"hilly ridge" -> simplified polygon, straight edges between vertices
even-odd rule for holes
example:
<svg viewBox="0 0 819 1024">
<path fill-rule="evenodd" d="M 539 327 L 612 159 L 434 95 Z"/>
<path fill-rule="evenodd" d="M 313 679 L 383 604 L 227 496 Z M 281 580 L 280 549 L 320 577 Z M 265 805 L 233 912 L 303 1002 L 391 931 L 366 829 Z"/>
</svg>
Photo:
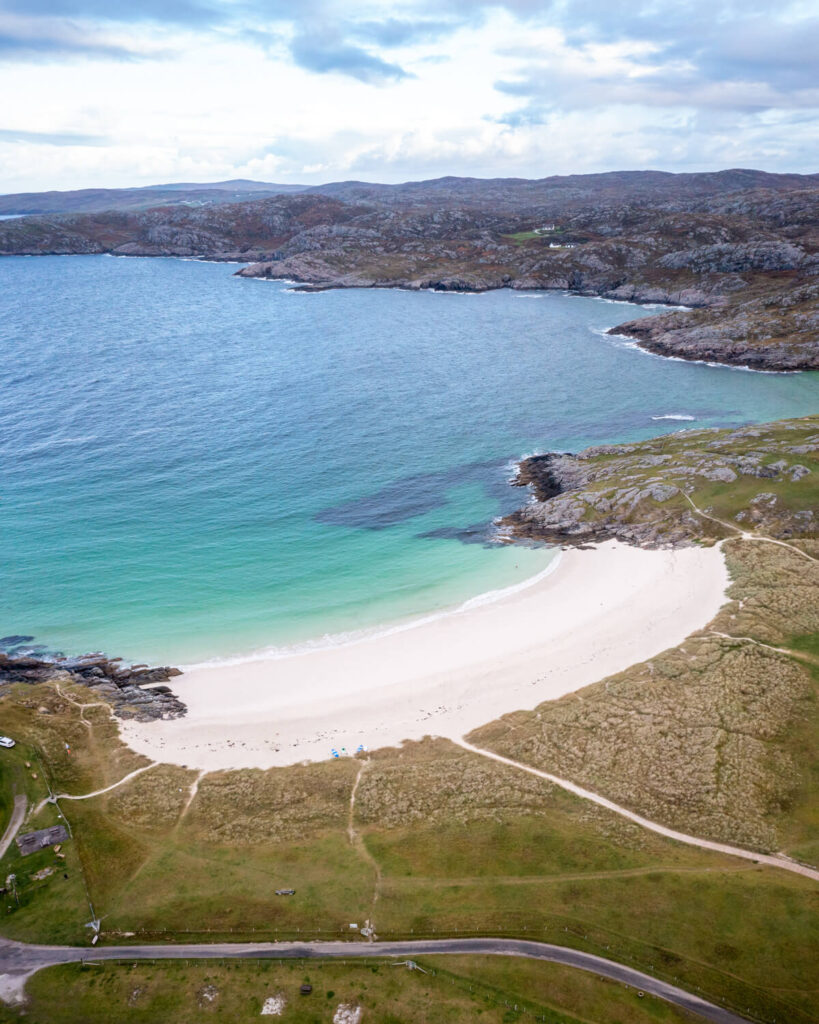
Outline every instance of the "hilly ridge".
<svg viewBox="0 0 819 1024">
<path fill-rule="evenodd" d="M 819 175 L 775 174 L 757 170 L 733 169 L 699 174 L 652 171 L 620 171 L 581 175 L 554 175 L 540 179 L 506 178 L 487 179 L 453 176 L 394 184 L 347 180 L 312 186 L 262 182 L 242 178 L 210 183 L 168 183 L 130 188 L 93 188 L 76 190 L 21 193 L 0 195 L 0 215 L 28 215 L 91 212 L 118 209 L 144 209 L 157 206 L 193 203 L 200 205 L 274 196 L 302 192 L 327 195 L 347 201 L 368 201 L 390 204 L 457 202 L 470 205 L 492 202 L 510 209 L 573 194 L 578 196 L 636 188 L 652 192 L 669 191 L 695 193 L 727 192 L 751 188 L 802 188 L 819 184 Z"/>
<path fill-rule="evenodd" d="M 183 256 L 247 263 L 238 276 L 294 280 L 309 288 L 372 287 L 472 291 L 500 288 L 564 290 L 629 302 L 646 302 L 688 307 L 614 328 L 656 354 L 775 370 L 819 369 L 819 175 L 774 175 L 746 169 L 700 174 L 641 171 L 545 178 L 540 180 L 447 178 L 394 185 L 343 182 L 267 196 L 262 183 L 224 182 L 214 202 L 207 186 L 181 185 L 171 205 L 30 217 L 0 223 L 0 255 L 93 254 Z M 257 188 L 231 203 L 233 187 Z M 177 187 L 165 187 L 147 193 L 161 198 Z M 178 197 L 198 195 L 193 206 Z"/>
<path fill-rule="evenodd" d="M 174 183 L 123 189 L 92 188 L 76 190 L 23 193 L 0 195 L 0 215 L 10 216 L 94 212 L 116 209 L 143 209 L 166 205 L 203 205 L 240 200 L 248 196 L 268 196 L 301 191 L 304 186 L 271 184 L 242 179 L 214 183 Z"/>
</svg>

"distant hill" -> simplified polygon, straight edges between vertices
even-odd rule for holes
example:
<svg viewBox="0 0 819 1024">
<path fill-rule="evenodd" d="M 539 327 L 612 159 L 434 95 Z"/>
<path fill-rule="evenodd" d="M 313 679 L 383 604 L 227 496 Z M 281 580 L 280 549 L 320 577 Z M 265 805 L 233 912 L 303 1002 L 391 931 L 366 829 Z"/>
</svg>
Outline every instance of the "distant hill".
<svg viewBox="0 0 819 1024">
<path fill-rule="evenodd" d="M 0 195 L 0 215 L 75 213 L 93 213 L 111 210 L 140 210 L 164 206 L 199 206 L 228 203 L 304 193 L 318 193 L 349 202 L 373 202 L 384 205 L 436 206 L 457 204 L 468 206 L 490 205 L 510 210 L 564 201 L 608 197 L 619 200 L 640 201 L 649 198 L 711 195 L 755 189 L 803 189 L 819 185 L 819 175 L 775 174 L 750 169 L 734 169 L 715 172 L 677 174 L 655 171 L 625 171 L 580 175 L 554 176 L 537 179 L 509 178 L 486 179 L 448 176 L 437 179 L 390 184 L 355 181 L 332 182 L 316 186 L 270 183 L 241 179 L 210 183 L 168 183 L 130 189 L 91 189 Z"/>
<path fill-rule="evenodd" d="M 172 183 L 148 186 L 142 190 L 165 191 L 198 191 L 227 190 L 237 193 L 259 192 L 266 194 L 283 194 L 304 191 L 308 186 L 296 184 L 279 184 L 255 181 L 248 179 L 233 179 L 225 181 L 210 183 Z"/>
<path fill-rule="evenodd" d="M 655 171 L 620 171 L 592 174 L 551 176 L 538 179 L 510 178 L 485 179 L 453 176 L 391 185 L 356 181 L 335 182 L 306 189 L 347 201 L 395 204 L 449 205 L 456 203 L 468 206 L 500 203 L 507 209 L 575 200 L 599 200 L 606 196 L 616 200 L 633 202 L 649 198 L 655 202 L 663 196 L 682 198 L 761 189 L 787 190 L 811 188 L 819 184 L 819 174 L 776 174 L 750 169 L 732 169 L 715 172 L 695 173 L 675 173 Z"/>
<path fill-rule="evenodd" d="M 23 193 L 0 195 L 0 215 L 72 213 L 91 213 L 112 210 L 139 210 L 153 207 L 185 205 L 195 206 L 236 202 L 250 198 L 264 198 L 303 191 L 306 186 L 257 182 L 243 179 L 212 183 L 174 183 L 127 189 L 90 189 Z"/>
</svg>

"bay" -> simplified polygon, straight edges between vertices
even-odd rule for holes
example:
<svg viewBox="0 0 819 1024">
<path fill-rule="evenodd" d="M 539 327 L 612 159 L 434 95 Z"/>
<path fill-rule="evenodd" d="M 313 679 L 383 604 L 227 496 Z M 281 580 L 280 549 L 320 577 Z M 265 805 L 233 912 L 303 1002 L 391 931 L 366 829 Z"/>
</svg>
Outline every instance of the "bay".
<svg viewBox="0 0 819 1024">
<path fill-rule="evenodd" d="M 519 584 L 548 565 L 550 551 L 491 546 L 492 520 L 526 498 L 508 483 L 515 459 L 532 451 L 575 450 L 592 443 L 635 440 L 685 427 L 724 426 L 815 412 L 818 375 L 756 373 L 652 357 L 604 331 L 652 310 L 556 293 L 496 292 L 474 295 L 358 290 L 299 293 L 286 283 L 238 279 L 232 266 L 194 261 L 92 257 L 4 258 L 0 263 L 0 633 L 32 633 L 41 642 L 69 653 L 98 649 L 141 661 L 188 662 L 319 640 L 447 608 L 487 591 Z"/>
</svg>

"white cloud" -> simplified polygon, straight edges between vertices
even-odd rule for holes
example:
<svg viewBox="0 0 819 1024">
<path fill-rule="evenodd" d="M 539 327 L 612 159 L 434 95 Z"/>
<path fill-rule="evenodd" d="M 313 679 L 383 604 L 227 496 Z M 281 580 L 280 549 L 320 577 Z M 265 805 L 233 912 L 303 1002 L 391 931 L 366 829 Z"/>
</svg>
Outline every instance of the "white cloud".
<svg viewBox="0 0 819 1024">
<path fill-rule="evenodd" d="M 295 19 L 291 5 L 273 4 L 268 18 L 230 18 L 241 6 L 223 1 L 225 19 L 209 25 L 184 24 L 183 13 L 202 5 L 180 3 L 174 23 L 67 21 L 64 16 L 8 15 L 0 31 L 0 92 L 16 97 L 0 118 L 0 191 L 150 184 L 159 181 L 248 177 L 285 182 L 316 182 L 352 177 L 388 181 L 451 174 L 529 176 L 647 166 L 686 170 L 742 165 L 785 170 L 816 170 L 808 113 L 819 101 L 819 87 L 800 55 L 798 82 L 790 89 L 783 56 L 804 19 L 806 40 L 811 12 L 784 6 L 770 49 L 760 56 L 758 5 L 730 46 L 715 30 L 698 44 L 696 22 L 684 38 L 649 32 L 640 3 L 616 31 L 602 22 L 589 2 L 559 8 L 532 2 L 489 7 L 444 2 L 436 12 L 421 0 L 412 0 L 379 10 L 372 4 L 310 2 Z M 42 38 L 63 45 L 47 52 L 15 48 L 14 39 L 34 38 L 39 28 Z M 711 65 L 722 51 L 733 70 L 718 74 Z M 568 25 L 565 11 L 580 10 L 587 20 Z M 306 35 L 317 18 L 324 18 L 322 32 Z M 690 1 L 702 13 L 709 8 L 700 0 Z"/>
</svg>

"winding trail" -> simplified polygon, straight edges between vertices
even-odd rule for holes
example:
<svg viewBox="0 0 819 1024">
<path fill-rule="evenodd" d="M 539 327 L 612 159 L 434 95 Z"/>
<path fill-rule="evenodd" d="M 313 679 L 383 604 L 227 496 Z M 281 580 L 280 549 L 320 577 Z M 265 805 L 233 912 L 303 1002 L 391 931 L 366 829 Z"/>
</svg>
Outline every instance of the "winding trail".
<svg viewBox="0 0 819 1024">
<path fill-rule="evenodd" d="M 93 701 L 87 702 L 77 700 L 65 692 L 58 683 L 55 688 L 59 694 L 64 700 L 81 709 L 79 719 L 89 732 L 93 733 L 93 724 L 85 718 L 85 713 L 86 709 L 101 707 L 105 709 L 108 713 L 110 718 L 116 722 L 116 716 L 114 716 L 111 705 L 100 701 Z"/>
<path fill-rule="evenodd" d="M 486 938 L 447 939 L 364 943 L 358 942 L 272 943 L 109 946 L 90 948 L 32 945 L 0 940 L 0 997 L 10 1002 L 23 1000 L 26 979 L 41 969 L 56 964 L 109 960 L 219 959 L 295 959 L 395 957 L 446 954 L 515 956 L 561 964 L 596 974 L 653 995 L 715 1024 L 747 1024 L 747 1019 L 656 977 L 599 956 L 569 948 L 536 941 Z"/>
<path fill-rule="evenodd" d="M 13 811 L 8 825 L 0 841 L 0 860 L 4 856 L 11 844 L 24 821 L 27 808 L 27 800 L 25 795 L 17 795 L 14 799 Z"/>
<path fill-rule="evenodd" d="M 143 766 L 131 772 L 116 782 L 108 786 L 86 794 L 74 795 L 61 793 L 50 796 L 41 801 L 35 809 L 35 813 L 40 811 L 47 803 L 54 803 L 60 800 L 84 800 L 93 798 L 109 792 L 128 782 L 132 779 L 160 765 L 162 763 L 156 761 L 144 766 Z"/>
<path fill-rule="evenodd" d="M 817 659 L 806 652 L 776 646 L 762 642 L 752 637 L 744 636 L 735 636 L 714 630 L 711 630 L 708 635 L 735 642 L 746 642 L 770 651 L 781 654 L 794 659 L 812 664 L 817 664 Z"/>
<path fill-rule="evenodd" d="M 380 896 L 382 884 L 382 874 L 380 866 L 367 848 L 361 836 L 354 828 L 354 818 L 355 800 L 360 781 L 370 762 L 366 760 L 360 768 L 351 791 L 349 806 L 348 826 L 347 830 L 350 844 L 354 846 L 362 858 L 367 862 L 374 872 L 374 886 L 370 914 L 365 926 L 368 930 L 366 936 L 371 944 L 376 940 L 375 926 L 375 908 Z"/>
<path fill-rule="evenodd" d="M 792 544 L 760 534 L 744 530 L 734 524 L 718 518 L 705 512 L 696 505 L 689 495 L 682 493 L 695 512 L 703 518 L 707 519 L 735 532 L 744 540 L 771 543 L 788 549 L 813 562 L 819 561 L 818 559 Z"/>
<path fill-rule="evenodd" d="M 768 855 L 693 836 L 674 830 L 645 818 L 599 795 L 549 773 L 461 740 L 452 741 L 468 751 L 544 779 L 582 798 L 597 804 L 651 831 L 670 839 L 707 850 L 741 858 L 799 874 L 819 882 L 819 871 L 781 855 Z"/>
</svg>

